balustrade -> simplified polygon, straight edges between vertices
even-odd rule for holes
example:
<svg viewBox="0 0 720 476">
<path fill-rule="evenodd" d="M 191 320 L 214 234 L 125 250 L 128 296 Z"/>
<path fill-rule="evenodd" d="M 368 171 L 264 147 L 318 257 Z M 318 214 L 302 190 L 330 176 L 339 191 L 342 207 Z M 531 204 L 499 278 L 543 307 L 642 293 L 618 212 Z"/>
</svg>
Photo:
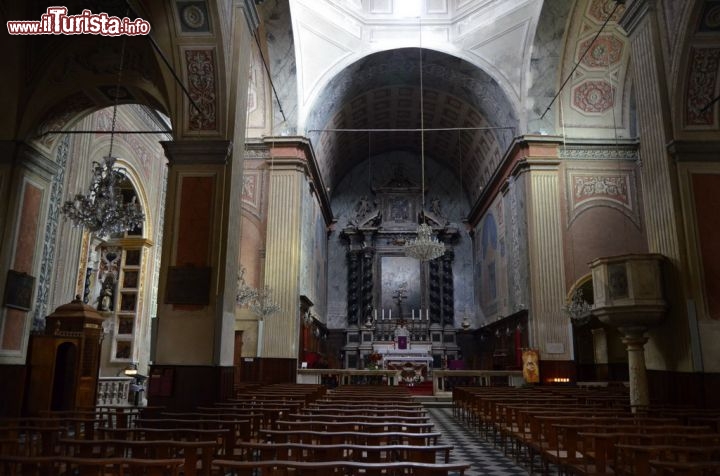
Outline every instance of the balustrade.
<svg viewBox="0 0 720 476">
<path fill-rule="evenodd" d="M 132 405 L 129 399 L 130 390 L 130 386 L 134 379 L 133 377 L 100 377 L 98 381 L 97 398 L 97 406 L 116 406 L 123 407 Z"/>
</svg>

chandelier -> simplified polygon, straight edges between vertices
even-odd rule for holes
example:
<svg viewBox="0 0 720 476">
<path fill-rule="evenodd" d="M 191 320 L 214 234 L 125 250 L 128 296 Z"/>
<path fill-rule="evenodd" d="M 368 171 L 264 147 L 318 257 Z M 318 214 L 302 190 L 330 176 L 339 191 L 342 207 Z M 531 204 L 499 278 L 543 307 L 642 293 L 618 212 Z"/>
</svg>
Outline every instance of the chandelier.
<svg viewBox="0 0 720 476">
<path fill-rule="evenodd" d="M 257 294 L 255 298 L 249 302 L 249 307 L 252 312 L 256 314 L 261 320 L 280 311 L 280 306 L 273 301 L 271 287 L 265 286 L 262 288 L 257 290 Z"/>
<path fill-rule="evenodd" d="M 421 204 L 420 223 L 416 231 L 416 238 L 407 242 L 404 248 L 406 256 L 414 258 L 422 261 L 429 261 L 437 258 L 445 253 L 445 246 L 433 236 L 432 228 L 426 223 L 424 211 L 425 207 L 425 187 L 424 144 L 424 114 L 423 91 L 422 40 L 420 36 L 420 121 L 421 143 Z M 421 35 L 422 26 L 420 27 L 420 35 Z"/>
<path fill-rule="evenodd" d="M 66 201 L 62 207 L 61 212 L 73 222 L 74 226 L 82 226 L 99 237 L 105 237 L 135 229 L 143 224 L 145 217 L 134 194 L 130 202 L 125 201 L 121 188 L 122 182 L 128 182 L 128 178 L 124 171 L 113 166 L 116 160 L 112 153 L 117 117 L 118 102 L 120 97 L 119 90 L 122 78 L 125 43 L 123 42 L 120 58 L 120 64 L 113 108 L 112 124 L 110 134 L 110 146 L 108 155 L 104 157 L 103 164 L 93 161 L 93 174 L 91 184 L 86 194 L 77 193 L 72 200 Z"/>
<path fill-rule="evenodd" d="M 563 308 L 563 310 L 573 323 L 579 325 L 583 325 L 590 321 L 592 314 L 593 305 L 589 304 L 583 297 L 583 292 L 582 288 L 577 288 L 573 294 L 570 303 Z"/>
</svg>

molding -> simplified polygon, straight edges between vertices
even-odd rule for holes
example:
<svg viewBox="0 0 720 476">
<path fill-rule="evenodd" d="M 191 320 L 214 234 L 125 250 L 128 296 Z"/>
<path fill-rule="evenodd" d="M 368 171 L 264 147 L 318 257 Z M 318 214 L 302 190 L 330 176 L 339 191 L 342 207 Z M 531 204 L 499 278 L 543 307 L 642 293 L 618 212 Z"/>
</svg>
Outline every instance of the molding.
<svg viewBox="0 0 720 476">
<path fill-rule="evenodd" d="M 18 164 L 30 171 L 49 181 L 60 172 L 62 167 L 57 163 L 40 152 L 33 148 L 24 144 L 19 144 L 18 159 Z"/>
<path fill-rule="evenodd" d="M 475 227 L 497 194 L 502 192 L 505 183 L 510 176 L 518 175 L 520 169 L 526 169 L 531 166 L 540 167 L 547 165 L 557 169 L 559 165 L 559 158 L 551 156 L 539 156 L 535 158 L 530 157 L 526 150 L 523 154 L 522 149 L 527 149 L 530 144 L 539 144 L 557 147 L 562 142 L 562 138 L 558 136 L 528 134 L 516 137 L 513 142 L 507 149 L 495 171 L 485 185 L 475 202 L 471 207 L 466 219 L 471 227 Z"/>
<path fill-rule="evenodd" d="M 673 156 L 676 162 L 710 162 L 717 163 L 717 158 L 720 153 L 720 141 L 678 141 L 670 141 L 666 146 L 668 152 Z"/>
<path fill-rule="evenodd" d="M 258 12 L 255 5 L 256 2 L 253 0 L 242 0 L 242 4 L 238 6 L 240 6 L 244 13 L 245 19 L 251 32 L 255 33 L 257 30 L 261 22 Z"/>
<path fill-rule="evenodd" d="M 632 35 L 650 10 L 654 11 L 656 9 L 655 0 L 633 0 L 618 23 L 621 28 L 624 29 L 628 36 Z"/>
<path fill-rule="evenodd" d="M 231 141 L 223 140 L 186 140 L 184 141 L 160 141 L 160 142 L 169 161 L 169 166 L 182 165 L 227 165 L 232 151 L 233 145 Z"/>
<path fill-rule="evenodd" d="M 305 159 L 301 161 L 303 165 L 305 173 L 311 178 L 310 183 L 313 192 L 317 196 L 323 216 L 325 220 L 326 226 L 330 226 L 334 220 L 327 189 L 322 178 L 313 146 L 309 138 L 302 136 L 268 136 L 261 139 L 269 150 L 278 145 L 290 146 L 303 150 Z M 269 157 L 274 163 L 284 158 Z M 257 148 L 254 143 L 251 142 L 253 150 Z"/>
<path fill-rule="evenodd" d="M 635 140 L 622 140 L 615 142 L 591 140 L 574 141 L 562 143 L 559 148 L 559 157 L 564 160 L 621 160 L 636 161 L 640 159 L 639 148 L 639 141 Z"/>
</svg>

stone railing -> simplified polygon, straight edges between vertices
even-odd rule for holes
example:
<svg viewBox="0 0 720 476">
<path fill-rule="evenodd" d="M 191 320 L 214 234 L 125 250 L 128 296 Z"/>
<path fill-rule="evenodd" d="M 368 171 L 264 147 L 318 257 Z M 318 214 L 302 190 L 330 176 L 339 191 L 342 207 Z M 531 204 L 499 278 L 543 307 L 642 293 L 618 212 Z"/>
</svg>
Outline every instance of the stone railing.
<svg viewBox="0 0 720 476">
<path fill-rule="evenodd" d="M 357 385 L 367 384 L 372 385 L 398 385 L 400 378 L 400 372 L 396 370 L 367 370 L 345 369 L 298 369 L 297 376 L 297 382 L 301 383 L 322 384 L 331 386 L 348 385 L 350 384 Z"/>
<path fill-rule="evenodd" d="M 520 386 L 524 383 L 522 371 L 482 370 L 433 370 L 433 394 L 436 396 L 451 396 L 453 387 L 458 386 L 490 386 L 495 385 Z"/>
<path fill-rule="evenodd" d="M 133 377 L 101 377 L 98 379 L 97 406 L 114 406 L 121 407 L 132 406 L 129 400 L 130 386 L 134 379 Z"/>
<path fill-rule="evenodd" d="M 433 395 L 438 396 L 451 396 L 453 386 L 489 386 L 496 385 L 519 386 L 523 384 L 522 371 L 476 370 L 433 370 L 432 374 L 433 382 Z M 323 384 L 329 386 L 335 386 L 353 384 L 357 385 L 368 384 L 376 385 L 380 384 L 393 385 L 398 385 L 401 379 L 400 371 L 392 370 L 366 370 L 344 369 L 297 369 L 297 383 Z"/>
</svg>

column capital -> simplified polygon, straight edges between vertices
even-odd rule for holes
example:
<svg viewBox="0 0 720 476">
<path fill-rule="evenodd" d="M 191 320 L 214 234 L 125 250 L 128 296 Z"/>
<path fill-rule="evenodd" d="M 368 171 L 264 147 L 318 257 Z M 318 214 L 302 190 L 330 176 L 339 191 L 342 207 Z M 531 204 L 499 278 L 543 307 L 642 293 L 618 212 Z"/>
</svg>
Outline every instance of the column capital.
<svg viewBox="0 0 720 476">
<path fill-rule="evenodd" d="M 160 142 L 171 165 L 226 165 L 232 151 L 233 143 L 227 140 L 185 140 L 181 141 L 162 141 Z"/>
<path fill-rule="evenodd" d="M 637 327 L 619 327 L 618 330 L 623 334 L 622 341 L 627 347 L 627 351 L 634 350 L 642 350 L 644 346 L 648 341 L 648 338 L 646 334 L 647 328 L 643 326 L 639 326 Z"/>
<path fill-rule="evenodd" d="M 626 32 L 630 37 L 641 23 L 643 19 L 647 16 L 648 12 L 653 12 L 657 10 L 656 0 L 632 0 L 618 23 Z"/>
</svg>

